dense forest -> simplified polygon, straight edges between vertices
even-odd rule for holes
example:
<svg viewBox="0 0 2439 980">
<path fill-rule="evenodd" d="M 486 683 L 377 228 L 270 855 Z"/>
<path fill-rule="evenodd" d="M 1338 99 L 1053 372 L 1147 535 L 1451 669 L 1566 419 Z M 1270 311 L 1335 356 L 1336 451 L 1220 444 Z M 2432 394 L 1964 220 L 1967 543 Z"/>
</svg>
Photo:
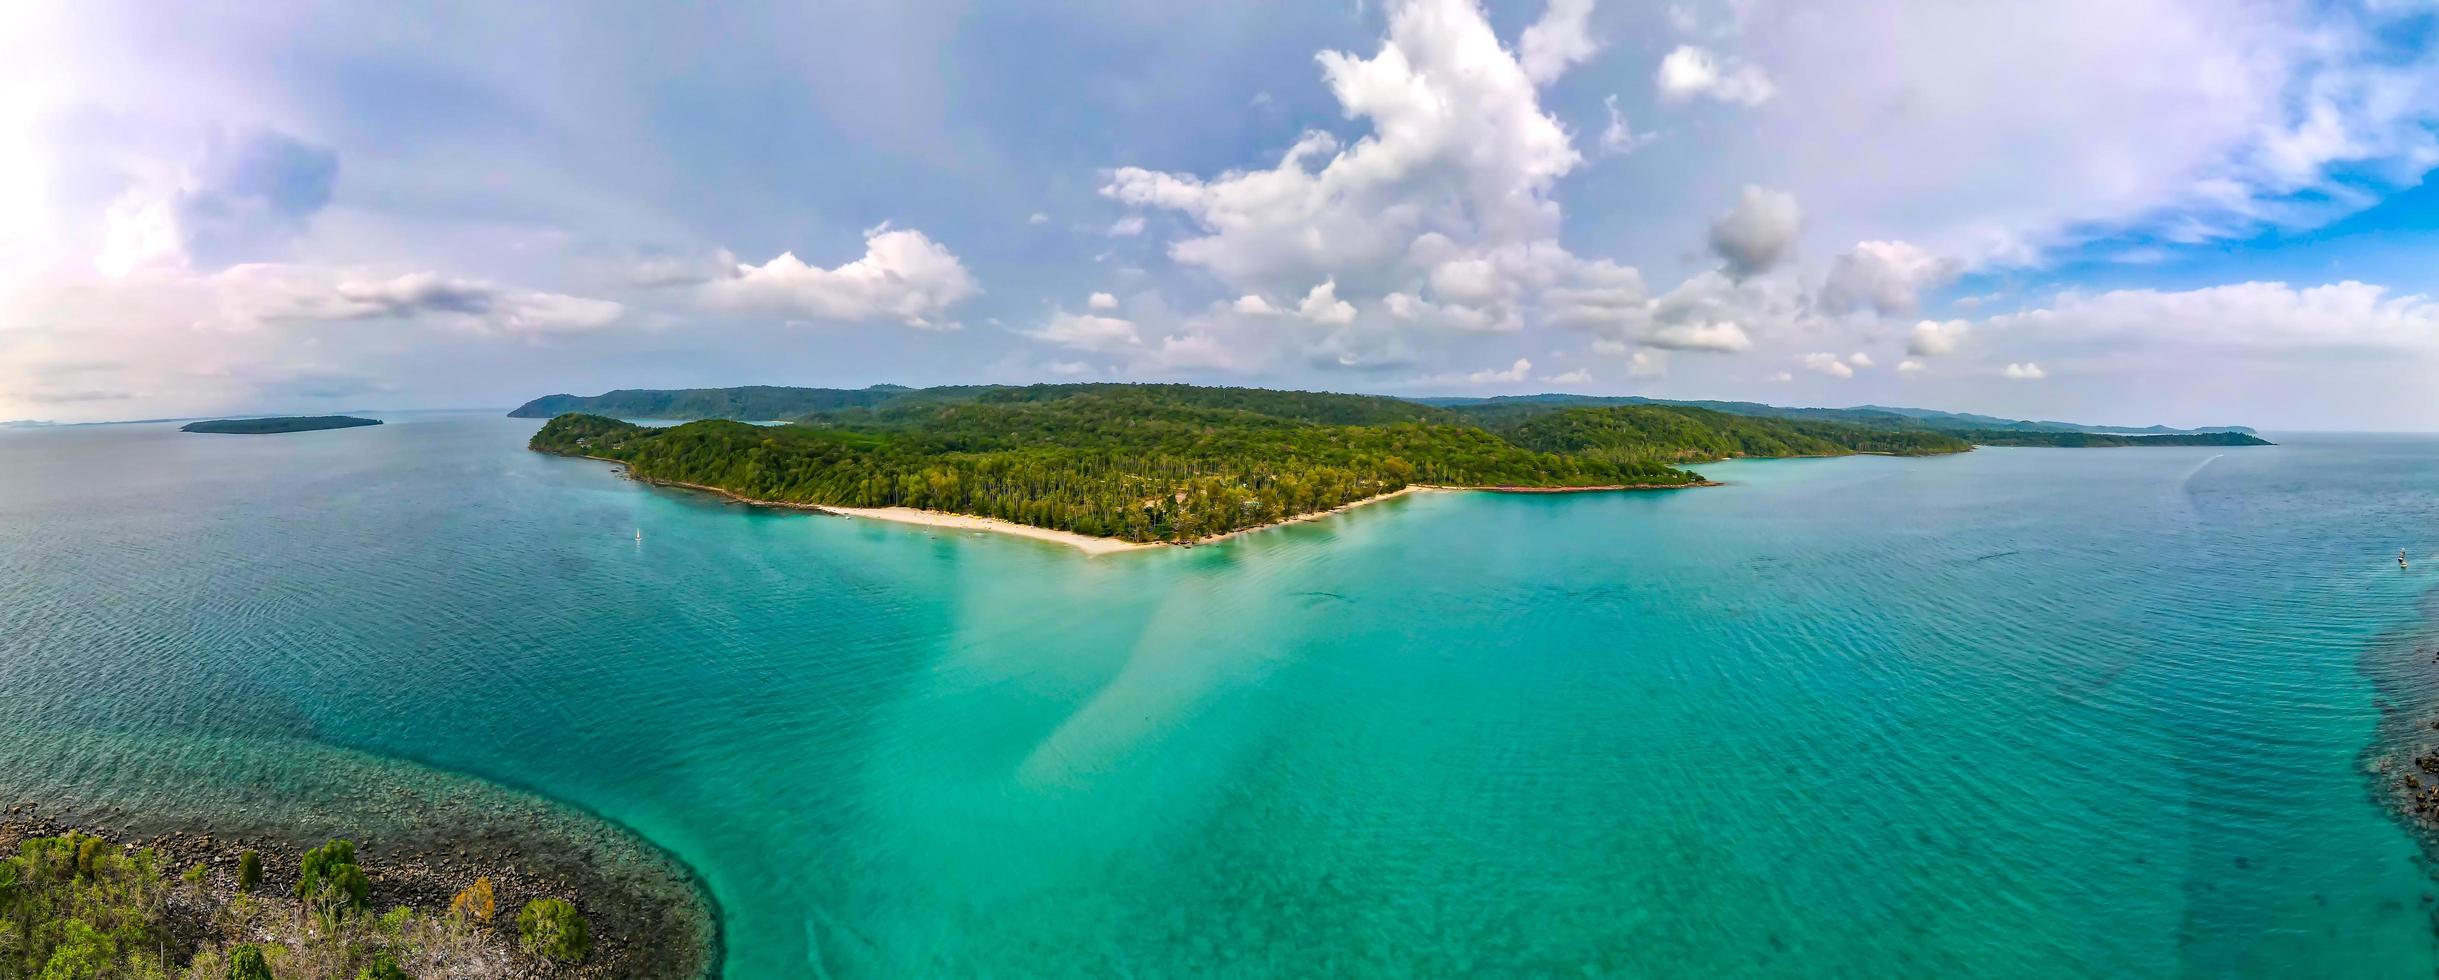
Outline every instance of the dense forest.
<svg viewBox="0 0 2439 980">
<path fill-rule="evenodd" d="M 1366 408 L 1331 397 L 1288 392 L 1255 408 L 1253 398 L 1227 395 L 1168 397 L 1152 389 L 1016 393 L 970 402 L 915 404 L 810 416 L 795 425 L 765 427 L 714 419 L 654 430 L 588 414 L 561 416 L 536 433 L 533 448 L 619 460 L 643 478 L 716 487 L 755 500 L 859 507 L 902 506 L 994 517 L 1035 526 L 1138 541 L 1190 541 L 1332 508 L 1413 485 L 1561 487 L 1680 486 L 1701 482 L 1696 474 L 1655 462 L 1622 462 L 1525 450 L 1473 425 L 1413 421 L 1349 424 L 1313 420 L 1364 415 Z"/>
<path fill-rule="evenodd" d="M 1490 429 L 1518 446 L 1539 451 L 1584 455 L 1607 460 L 1682 463 L 1733 457 L 1846 456 L 1860 452 L 1899 455 L 1929 455 L 1969 451 L 1973 444 L 1954 436 L 1924 431 L 1873 429 L 1841 424 L 1731 415 L 1703 409 L 1641 405 L 1597 408 L 1575 408 L 1494 419 Z"/>
<path fill-rule="evenodd" d="M 761 421 L 794 419 L 809 414 L 1003 398 L 1051 398 L 1089 389 L 1137 389 L 1217 404 L 1265 395 L 1297 395 L 1364 413 L 1323 420 L 1343 424 L 1373 424 L 1389 418 L 1450 422 L 1469 421 L 1494 428 L 1533 416 L 1569 409 L 1644 406 L 1702 409 L 1733 416 L 1833 423 L 1896 431 L 1935 431 L 1994 445 L 1984 439 L 2018 438 L 2027 433 L 2103 433 L 2123 435 L 2186 435 L 2224 432 L 2253 433 L 2242 425 L 2180 430 L 2158 425 L 2135 427 L 2024 420 L 1914 408 L 1869 405 L 1846 408 L 1785 407 L 1742 401 L 1674 401 L 1642 397 L 1551 394 L 1481 398 L 1395 398 L 1169 385 L 952 386 L 919 389 L 890 385 L 843 389 L 754 386 L 722 389 L 618 390 L 595 396 L 549 395 L 512 410 L 511 417 L 550 418 L 573 412 L 632 419 L 683 420 L 718 418 Z M 2014 445 L 2080 445 L 2071 440 L 2010 442 Z"/>
<path fill-rule="evenodd" d="M 916 390 L 894 385 L 877 385 L 862 389 L 834 389 L 758 386 L 712 389 L 621 389 L 594 396 L 555 394 L 536 399 L 513 410 L 510 417 L 549 418 L 572 412 L 630 418 L 681 420 L 720 418 L 763 421 L 789 419 L 813 412 L 876 405 Z"/>
<path fill-rule="evenodd" d="M 641 478 L 713 487 L 755 500 L 854 507 L 902 506 L 994 517 L 1023 524 L 1138 541 L 1189 541 L 1328 509 L 1413 485 L 1556 488 L 1688 486 L 1703 479 L 1673 464 L 1727 457 L 1964 451 L 1967 443 L 1931 434 L 1752 418 L 1661 407 L 1566 410 L 1512 424 L 1485 427 L 1452 410 L 1376 396 L 1173 385 L 1047 385 L 1022 388 L 966 389 L 949 398 L 915 391 L 879 402 L 814 412 L 779 427 L 712 419 L 653 429 L 587 413 L 557 416 L 532 438 L 536 450 L 618 460 Z"/>
<path fill-rule="evenodd" d="M 1966 431 L 1957 434 L 1979 445 L 1999 447 L 2035 447 L 2080 448 L 2196 446 L 2264 446 L 2274 444 L 2249 433 L 2228 431 L 2146 435 L 2129 435 L 2088 432 L 2024 432 L 2008 431 L 1984 432 Z"/>
<path fill-rule="evenodd" d="M 381 425 L 381 421 L 347 416 L 319 416 L 315 417 L 275 417 L 202 421 L 194 422 L 181 427 L 183 432 L 225 434 L 270 434 Z"/>
</svg>

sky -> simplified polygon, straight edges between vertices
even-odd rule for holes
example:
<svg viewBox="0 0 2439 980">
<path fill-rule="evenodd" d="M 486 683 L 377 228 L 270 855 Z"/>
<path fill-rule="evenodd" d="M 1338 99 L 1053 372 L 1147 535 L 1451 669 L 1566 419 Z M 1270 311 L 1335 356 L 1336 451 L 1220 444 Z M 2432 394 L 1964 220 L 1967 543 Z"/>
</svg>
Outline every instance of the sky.
<svg viewBox="0 0 2439 980">
<path fill-rule="evenodd" d="M 1421 395 L 1569 392 L 1823 405 L 1892 404 L 2083 422 L 2439 431 L 2439 188 L 2439 4 L 2426 0 L 1678 0 L 1247 2 L 539 4 L 140 4 L 0 3 L 0 417 L 76 421 L 239 413 L 510 406 L 542 394 L 643 387 L 1155 380 Z"/>
</svg>

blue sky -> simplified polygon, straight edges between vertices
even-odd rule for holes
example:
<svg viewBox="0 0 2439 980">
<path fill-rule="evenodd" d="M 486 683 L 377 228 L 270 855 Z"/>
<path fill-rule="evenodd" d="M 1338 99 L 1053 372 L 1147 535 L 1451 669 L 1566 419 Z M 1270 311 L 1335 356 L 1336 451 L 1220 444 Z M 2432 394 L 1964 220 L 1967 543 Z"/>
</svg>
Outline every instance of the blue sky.
<svg viewBox="0 0 2439 980">
<path fill-rule="evenodd" d="M 1163 379 L 1418 394 L 1572 391 L 1821 404 L 1896 403 L 2046 418 L 2352 429 L 2439 429 L 2439 401 L 2425 392 L 2439 348 L 2439 193 L 2422 185 L 2439 156 L 2435 6 L 2413 0 L 2057 0 L 2035 3 L 1864 0 L 1837 8 L 1766 1 L 987 4 L 914 1 L 883 5 L 435 5 L 426 9 L 265 3 L 229 10 L 37 1 L 0 10 L 0 418 L 97 419 L 236 412 L 509 405 L 546 392 L 758 383 L 836 385 Z"/>
</svg>

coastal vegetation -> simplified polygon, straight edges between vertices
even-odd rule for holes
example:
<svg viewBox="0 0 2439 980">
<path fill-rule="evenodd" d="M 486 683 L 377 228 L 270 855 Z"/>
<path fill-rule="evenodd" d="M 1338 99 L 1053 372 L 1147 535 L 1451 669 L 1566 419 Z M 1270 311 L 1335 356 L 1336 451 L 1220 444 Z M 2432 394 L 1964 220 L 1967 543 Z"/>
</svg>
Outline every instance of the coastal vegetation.
<svg viewBox="0 0 2439 980">
<path fill-rule="evenodd" d="M 534 899 L 517 918 L 515 944 L 492 923 L 492 883 L 479 879 L 479 901 L 454 902 L 443 912 L 398 905 L 376 916 L 369 903 L 370 881 L 352 842 L 338 839 L 304 852 L 291 897 L 260 894 L 260 857 L 246 850 L 231 873 L 216 876 L 210 863 L 199 861 L 173 874 L 160 850 L 119 845 L 94 835 L 69 831 L 20 840 L 14 854 L 0 860 L 0 980 L 171 980 L 338 978 L 397 980 L 408 977 L 538 975 L 586 960 L 592 949 L 589 924 L 572 902 L 554 896 Z"/>
<path fill-rule="evenodd" d="M 883 401 L 805 414 L 792 425 L 758 426 L 715 419 L 656 429 L 584 413 L 558 416 L 532 437 L 536 450 L 619 461 L 639 478 L 709 488 L 761 502 L 859 508 L 902 507 L 988 517 L 1055 530 L 1141 542 L 1187 542 L 1316 513 L 1417 485 L 1503 489 L 1606 489 L 1683 487 L 1706 481 L 1677 464 L 1730 457 L 1965 451 L 1969 443 L 1932 434 L 1738 417 L 1698 410 L 1646 406 L 1564 410 L 1485 425 L 1455 410 L 1386 397 L 1241 388 L 1109 384 L 905 391 Z"/>
<path fill-rule="evenodd" d="M 1605 407 L 1574 407 L 1544 412 L 1493 417 L 1492 430 L 1517 445 L 1538 451 L 1586 455 L 1594 458 L 1689 463 L 1733 457 L 1768 457 L 1827 456 L 1873 453 L 1913 456 L 1965 452 L 1973 443 L 1955 436 L 1920 430 L 1884 430 L 1833 423 L 1732 415 L 1703 409 L 1648 405 Z"/>
<path fill-rule="evenodd" d="M 1700 409 L 1733 416 L 1834 423 L 1887 430 L 1934 431 L 1952 434 L 2101 433 L 2120 435 L 2180 435 L 2223 432 L 2254 433 L 2241 425 L 2180 429 L 2157 425 L 2135 427 L 2024 420 L 1915 408 L 1869 405 L 1844 408 L 1787 407 L 1744 401 L 1651 399 L 1644 396 L 1539 395 L 1368 400 L 1443 410 L 1426 417 L 1446 420 L 1456 414 L 1491 427 L 1526 417 L 1567 409 L 1642 406 Z M 998 386 L 953 386 L 918 389 L 891 384 L 855 389 L 758 386 L 712 389 L 622 389 L 595 396 L 549 395 L 512 410 L 511 417 L 546 419 L 573 412 L 631 419 L 686 420 L 713 418 L 773 421 L 847 409 L 948 401 L 974 401 L 994 392 L 1075 390 L 1081 385 L 1035 386 L 1029 389 Z M 1251 389 L 1132 386 L 1167 392 L 1243 392 Z"/>
<path fill-rule="evenodd" d="M 180 431 L 198 433 L 225 434 L 270 434 L 381 425 L 379 420 L 345 416 L 317 416 L 313 417 L 275 417 L 198 421 L 182 426 Z"/>
<path fill-rule="evenodd" d="M 1958 434 L 1979 445 L 2001 447 L 2093 448 L 2191 446 L 2265 446 L 2273 443 L 2246 432 L 2224 431 L 2137 435 L 2090 432 L 1969 431 Z"/>
</svg>

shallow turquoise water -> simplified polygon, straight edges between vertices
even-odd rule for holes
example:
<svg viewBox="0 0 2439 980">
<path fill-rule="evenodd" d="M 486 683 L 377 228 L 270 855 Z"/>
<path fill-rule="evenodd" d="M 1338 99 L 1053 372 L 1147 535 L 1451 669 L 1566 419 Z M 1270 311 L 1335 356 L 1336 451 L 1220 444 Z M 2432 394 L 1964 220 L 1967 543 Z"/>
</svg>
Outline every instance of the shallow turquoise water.
<svg viewBox="0 0 2439 980">
<path fill-rule="evenodd" d="M 523 452 L 534 421 L 412 414 L 375 428 L 241 439 L 133 425 L 0 434 L 0 789 L 68 794 L 144 780 L 85 746 L 128 736 L 232 770 L 270 767 L 314 741 L 439 766 L 540 791 L 626 823 L 691 863 L 723 904 L 731 977 L 983 975 L 2365 976 L 2439 971 L 2428 877 L 2362 771 L 2378 714 L 2362 658 L 2413 621 L 2439 558 L 2400 573 L 2394 550 L 2439 551 L 2439 439 L 2298 436 L 2267 450 L 1986 450 L 1953 459 L 1759 461 L 1706 467 L 1722 489 L 1565 497 L 1424 495 L 1206 548 L 1092 558 L 1033 542 L 746 509 L 619 480 L 607 466 Z"/>
</svg>

